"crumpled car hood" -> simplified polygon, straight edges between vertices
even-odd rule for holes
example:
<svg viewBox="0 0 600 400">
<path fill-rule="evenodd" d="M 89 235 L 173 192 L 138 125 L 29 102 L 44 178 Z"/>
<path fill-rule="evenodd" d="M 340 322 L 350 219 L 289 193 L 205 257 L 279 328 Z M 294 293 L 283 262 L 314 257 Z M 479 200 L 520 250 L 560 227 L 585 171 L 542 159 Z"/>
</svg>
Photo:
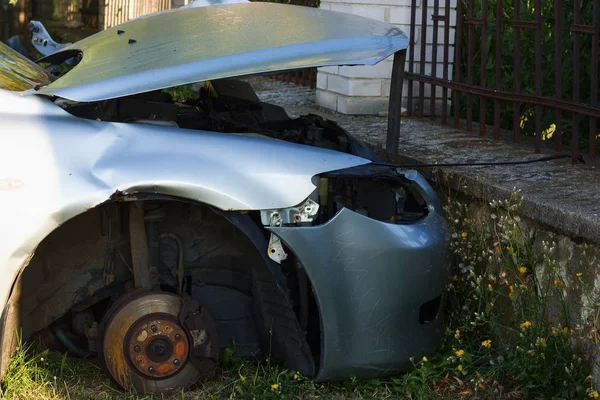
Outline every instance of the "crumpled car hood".
<svg viewBox="0 0 600 400">
<path fill-rule="evenodd" d="M 268 3 L 245 3 L 171 10 L 138 18 L 101 32 L 71 45 L 50 57 L 64 57 L 80 50 L 83 54 L 82 61 L 63 77 L 33 93 L 57 96 L 79 102 L 98 101 L 195 82 L 283 70 L 318 66 L 374 64 L 407 47 L 409 39 L 396 26 L 354 15 L 307 7 Z"/>
</svg>

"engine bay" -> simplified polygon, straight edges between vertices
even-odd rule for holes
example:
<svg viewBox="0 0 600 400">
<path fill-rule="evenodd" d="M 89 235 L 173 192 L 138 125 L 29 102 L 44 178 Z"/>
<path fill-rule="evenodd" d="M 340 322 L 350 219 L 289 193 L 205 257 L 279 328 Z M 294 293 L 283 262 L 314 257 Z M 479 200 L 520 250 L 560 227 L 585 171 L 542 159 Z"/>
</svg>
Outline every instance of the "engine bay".
<svg viewBox="0 0 600 400">
<path fill-rule="evenodd" d="M 81 118 L 114 122 L 135 123 L 169 124 L 180 128 L 227 133 L 256 134 L 291 142 L 335 150 L 360 156 L 375 161 L 378 157 L 370 148 L 351 136 L 336 123 L 313 114 L 302 116 L 298 118 L 290 118 L 283 107 L 261 101 L 249 82 L 238 79 L 223 79 L 204 83 L 197 91 L 187 90 L 189 97 L 177 99 L 166 91 L 156 91 L 97 102 L 85 103 L 74 103 L 59 99 L 57 103 L 70 113 Z"/>
</svg>

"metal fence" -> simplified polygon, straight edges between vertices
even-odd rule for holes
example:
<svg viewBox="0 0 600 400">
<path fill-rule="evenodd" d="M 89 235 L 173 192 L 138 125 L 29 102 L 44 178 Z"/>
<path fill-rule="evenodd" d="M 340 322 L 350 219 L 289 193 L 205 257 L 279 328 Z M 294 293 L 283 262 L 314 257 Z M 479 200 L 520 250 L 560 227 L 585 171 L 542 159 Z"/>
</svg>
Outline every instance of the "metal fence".
<svg viewBox="0 0 600 400">
<path fill-rule="evenodd" d="M 429 96 L 429 110 L 436 110 L 436 88 L 441 86 L 441 107 L 437 106 L 437 113 L 442 122 L 473 131 L 474 118 L 478 122 L 480 136 L 488 135 L 488 125 L 493 126 L 491 134 L 498 140 L 505 129 L 512 130 L 512 140 L 517 143 L 525 136 L 533 136 L 535 152 L 540 152 L 546 143 L 552 143 L 557 151 L 569 146 L 574 163 L 582 151 L 594 158 L 600 137 L 597 124 L 600 113 L 598 105 L 598 56 L 600 32 L 600 0 L 458 0 L 455 41 L 451 43 L 450 9 L 452 0 L 419 0 L 412 0 L 410 43 L 415 43 L 416 27 L 421 26 L 420 48 L 411 47 L 408 52 L 408 66 L 405 75 L 408 82 L 408 112 L 423 117 L 425 97 Z M 426 63 L 416 61 L 415 52 L 420 52 L 419 60 L 426 60 L 428 35 L 432 35 L 430 42 L 434 49 L 427 61 L 431 63 L 431 73 L 426 75 Z M 425 28 L 432 10 L 433 29 L 430 33 Z M 435 49 L 440 45 L 444 46 L 441 59 Z M 413 81 L 418 83 L 417 93 L 413 93 Z M 450 59 L 450 50 L 454 45 L 454 59 Z M 441 76 L 435 75 L 441 63 Z M 450 68 L 454 68 L 453 77 L 449 76 Z"/>
</svg>

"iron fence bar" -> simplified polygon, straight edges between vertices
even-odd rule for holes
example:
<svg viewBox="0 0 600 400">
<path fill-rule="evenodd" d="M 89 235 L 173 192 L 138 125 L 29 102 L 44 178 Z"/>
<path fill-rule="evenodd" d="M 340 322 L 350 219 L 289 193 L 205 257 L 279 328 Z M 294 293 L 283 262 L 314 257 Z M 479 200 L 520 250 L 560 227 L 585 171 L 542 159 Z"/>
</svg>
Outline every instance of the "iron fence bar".
<svg viewBox="0 0 600 400">
<path fill-rule="evenodd" d="M 579 68 L 580 60 L 580 37 L 581 33 L 577 31 L 573 31 L 574 38 L 573 41 L 573 102 L 579 102 L 580 96 L 580 72 Z M 579 114 L 574 112 L 573 117 L 572 127 L 571 148 L 572 162 L 576 164 L 579 150 Z M 580 0 L 574 0 L 574 26 L 580 25 L 581 21 L 581 17 L 580 13 L 581 9 L 580 4 Z"/>
<path fill-rule="evenodd" d="M 438 37 L 439 19 L 432 17 L 433 23 L 432 55 L 431 66 L 432 76 L 437 77 L 437 65 Z M 436 116 L 436 106 L 435 108 L 436 96 L 435 92 L 436 90 L 436 86 L 431 84 L 430 89 L 430 118 L 433 120 Z M 434 6 L 433 15 L 437 17 L 439 10 L 439 0 L 434 0 Z"/>
<path fill-rule="evenodd" d="M 536 22 L 532 21 L 523 21 L 519 19 L 520 20 L 514 20 L 513 22 L 513 26 L 522 29 L 535 29 L 540 25 Z"/>
<path fill-rule="evenodd" d="M 487 28 L 487 18 L 488 2 L 485 0 L 482 3 L 481 18 L 482 22 L 481 27 L 480 62 L 480 83 L 481 87 L 486 88 L 487 55 L 487 39 L 488 35 Z M 480 97 L 479 105 L 480 111 L 479 131 L 482 136 L 486 134 L 486 102 L 485 97 Z"/>
<path fill-rule="evenodd" d="M 591 91 L 590 105 L 597 106 L 598 102 L 598 66 L 600 30 L 599 22 L 600 0 L 595 0 L 593 7 L 593 24 L 594 32 L 592 38 L 592 54 Z M 590 120 L 589 141 L 589 156 L 595 158 L 596 154 L 597 119 L 593 118 Z"/>
<path fill-rule="evenodd" d="M 420 69 L 421 75 L 425 75 L 426 60 L 427 28 L 427 14 L 428 0 L 422 0 L 422 9 L 421 32 L 421 40 L 420 63 Z M 424 114 L 424 97 L 425 87 L 424 83 L 419 83 L 419 117 L 423 118 Z"/>
<path fill-rule="evenodd" d="M 578 23 L 572 25 L 571 29 L 573 32 L 590 34 L 594 34 L 595 32 L 595 28 L 594 26 L 582 25 Z"/>
<path fill-rule="evenodd" d="M 411 7 L 411 18 L 409 40 L 409 64 L 408 69 L 410 73 L 414 73 L 415 53 L 414 46 L 416 34 L 416 18 L 417 0 L 412 0 Z M 409 115 L 413 115 L 413 89 L 414 81 L 408 79 L 407 106 L 407 111 Z"/>
<path fill-rule="evenodd" d="M 474 28 L 475 24 L 468 22 L 474 20 L 473 16 L 474 0 L 469 0 L 468 20 L 467 21 L 468 26 L 467 39 L 467 82 L 469 85 L 473 85 L 473 64 L 474 42 Z M 471 95 L 467 93 L 466 105 L 467 109 L 466 122 L 466 129 L 468 132 L 472 132 L 472 124 L 473 104 L 473 100 Z"/>
<path fill-rule="evenodd" d="M 557 108 L 565 111 L 593 117 L 600 118 L 600 107 L 595 107 L 585 104 L 562 100 L 550 97 L 523 94 L 488 88 L 483 88 L 462 83 L 457 83 L 453 81 L 444 81 L 443 79 L 413 74 L 406 73 L 406 77 L 417 81 L 421 81 L 424 83 L 435 84 L 439 86 L 445 86 L 452 90 L 470 94 L 484 96 L 489 98 L 534 105 L 539 104 L 543 106 Z"/>
<path fill-rule="evenodd" d="M 393 63 L 389 98 L 388 121 L 386 147 L 388 153 L 393 157 L 397 156 L 398 150 L 401 122 L 402 92 L 405 75 L 405 71 L 404 73 L 407 49 L 395 52 Z"/>
<path fill-rule="evenodd" d="M 497 91 L 501 90 L 501 63 L 502 49 L 501 44 L 502 22 L 502 15 L 503 11 L 502 6 L 502 0 L 497 0 L 496 16 L 495 53 L 495 88 Z M 501 112 L 499 99 L 494 99 L 494 140 L 500 140 L 500 122 Z"/>
<path fill-rule="evenodd" d="M 451 10 L 450 5 L 450 0 L 445 0 L 444 30 L 444 39 L 443 62 L 443 79 L 448 81 L 449 75 L 449 60 L 450 38 L 450 14 Z M 448 96 L 448 90 L 445 86 L 442 89 L 442 110 L 441 108 L 442 117 L 441 119 L 443 124 L 448 124 L 447 116 L 448 112 L 447 108 Z M 456 38 L 456 32 L 455 35 Z"/>
<path fill-rule="evenodd" d="M 535 20 L 536 24 L 535 37 L 535 56 L 536 64 L 535 68 L 536 74 L 535 84 L 536 96 L 541 97 L 542 95 L 542 25 L 541 4 L 541 0 L 535 0 Z M 542 139 L 542 106 L 538 104 L 535 108 L 536 117 L 535 118 L 535 152 L 540 154 Z"/>
<path fill-rule="evenodd" d="M 563 96 L 562 91 L 562 55 L 563 51 L 562 40 L 562 17 L 561 0 L 554 0 L 555 26 L 554 32 L 555 38 L 555 47 L 554 51 L 555 53 L 555 97 L 560 100 Z M 562 110 L 559 108 L 556 109 L 556 126 L 554 135 L 555 139 L 555 147 L 557 151 L 562 151 L 563 147 L 562 130 L 563 130 L 562 115 Z"/>
<path fill-rule="evenodd" d="M 455 32 L 455 43 L 454 82 L 460 85 L 461 77 L 462 48 L 462 19 L 463 5 L 462 0 L 457 0 L 457 22 Z M 453 91 L 453 110 L 454 128 L 458 129 L 460 125 L 460 93 L 457 91 Z"/>
<path fill-rule="evenodd" d="M 520 31 L 519 25 L 520 17 L 520 6 L 521 0 L 514 0 L 514 8 L 513 37 L 514 57 L 513 64 L 514 74 L 513 91 L 517 95 L 520 91 Z M 520 103 L 513 103 L 513 141 L 517 143 L 520 141 Z"/>
</svg>

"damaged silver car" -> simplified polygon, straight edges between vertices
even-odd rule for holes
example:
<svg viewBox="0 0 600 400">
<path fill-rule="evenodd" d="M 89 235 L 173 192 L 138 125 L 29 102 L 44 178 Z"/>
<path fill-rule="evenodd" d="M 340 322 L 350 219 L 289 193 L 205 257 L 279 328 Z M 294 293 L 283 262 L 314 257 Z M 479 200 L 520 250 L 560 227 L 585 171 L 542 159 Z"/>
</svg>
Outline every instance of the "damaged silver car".
<svg viewBox="0 0 600 400">
<path fill-rule="evenodd" d="M 34 63 L 0 43 L 0 252 L 2 316 L 0 373 L 4 374 L 20 333 L 25 340 L 34 337 L 53 348 L 83 357 L 99 357 L 113 381 L 124 388 L 152 394 L 190 385 L 212 372 L 224 348 L 231 348 L 243 359 L 276 361 L 318 381 L 378 376 L 409 369 L 411 356 L 420 357 L 438 346 L 444 328 L 442 310 L 449 263 L 448 230 L 440 204 L 430 185 L 417 172 L 381 163 L 377 154 L 333 122 L 312 114 L 291 119 L 282 107 L 260 101 L 249 82 L 239 77 L 314 66 L 372 65 L 407 47 L 407 38 L 397 27 L 356 16 L 317 9 L 269 3 L 238 4 L 170 10 L 133 20 L 67 46 Z M 178 100 L 163 89 L 200 82 L 194 95 Z"/>
</svg>

